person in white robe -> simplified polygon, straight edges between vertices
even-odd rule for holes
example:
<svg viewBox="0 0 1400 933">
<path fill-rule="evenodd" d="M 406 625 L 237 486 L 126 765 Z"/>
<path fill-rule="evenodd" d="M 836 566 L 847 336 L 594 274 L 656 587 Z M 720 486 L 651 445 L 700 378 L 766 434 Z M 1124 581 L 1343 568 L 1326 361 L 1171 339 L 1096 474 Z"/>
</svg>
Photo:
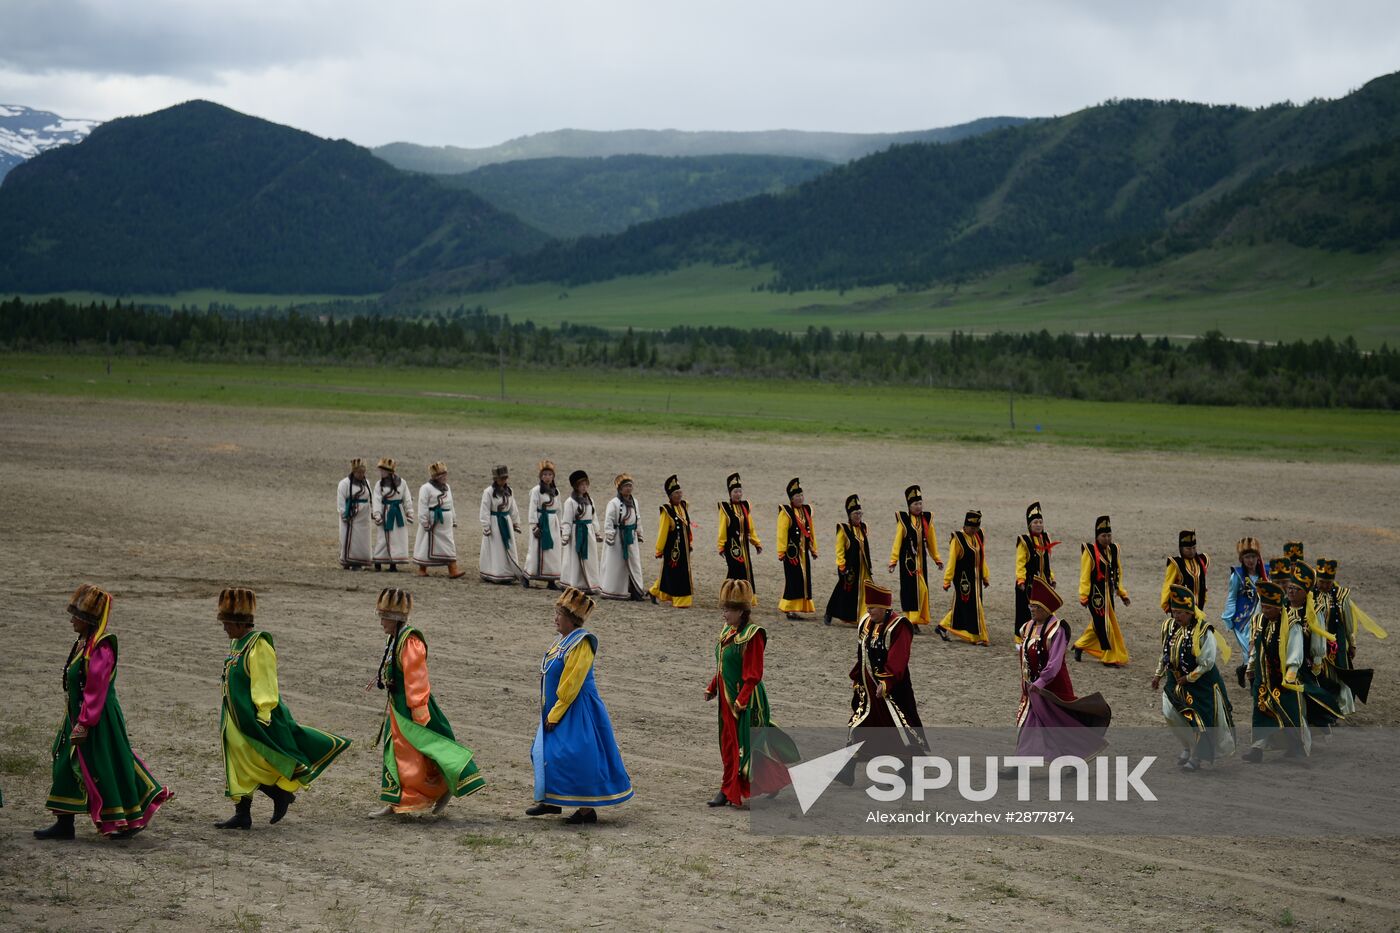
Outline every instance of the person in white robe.
<svg viewBox="0 0 1400 933">
<path fill-rule="evenodd" d="M 589 489 L 590 481 L 586 471 L 576 470 L 568 477 L 572 493 L 563 503 L 560 531 L 561 553 L 561 579 L 564 585 L 573 587 L 591 596 L 598 594 L 601 582 L 600 565 L 603 537 Z"/>
<path fill-rule="evenodd" d="M 366 468 L 363 459 L 356 458 L 351 461 L 349 474 L 339 481 L 336 503 L 339 539 L 339 561 L 342 568 L 357 571 L 371 563 L 372 544 L 371 515 L 371 491 L 366 478 Z"/>
<path fill-rule="evenodd" d="M 493 468 L 493 482 L 483 490 L 479 513 L 483 536 L 480 549 L 479 572 L 483 581 L 498 584 L 520 583 L 528 589 L 530 580 L 520 564 L 515 535 L 521 531 L 519 509 L 509 482 L 509 472 L 507 466 L 499 465 Z"/>
<path fill-rule="evenodd" d="M 538 464 L 538 483 L 530 490 L 527 517 L 530 535 L 525 569 L 531 579 L 546 582 L 549 589 L 560 589 L 559 582 L 561 571 L 561 497 L 556 484 L 556 467 L 552 461 L 545 459 Z"/>
<path fill-rule="evenodd" d="M 603 529 L 604 545 L 600 591 L 604 598 L 639 601 L 645 599 L 646 588 L 643 584 L 642 555 L 640 546 L 644 543 L 639 520 L 639 508 L 633 495 L 633 478 L 624 473 L 615 478 L 616 495 L 607 505 Z"/>
<path fill-rule="evenodd" d="M 456 519 L 446 463 L 438 460 L 429 467 L 430 480 L 420 488 L 418 495 L 418 531 L 415 541 L 413 558 L 418 576 L 427 576 L 430 566 L 447 566 L 449 577 L 454 579 L 465 575 L 458 565 L 455 537 Z"/>
<path fill-rule="evenodd" d="M 373 552 L 373 560 L 376 572 L 385 564 L 390 572 L 397 572 L 399 563 L 408 563 L 411 559 L 408 528 L 415 520 L 412 495 L 405 481 L 396 474 L 396 460 L 385 456 L 378 461 L 379 479 L 373 488 L 371 500 L 371 521 L 379 530 Z"/>
</svg>

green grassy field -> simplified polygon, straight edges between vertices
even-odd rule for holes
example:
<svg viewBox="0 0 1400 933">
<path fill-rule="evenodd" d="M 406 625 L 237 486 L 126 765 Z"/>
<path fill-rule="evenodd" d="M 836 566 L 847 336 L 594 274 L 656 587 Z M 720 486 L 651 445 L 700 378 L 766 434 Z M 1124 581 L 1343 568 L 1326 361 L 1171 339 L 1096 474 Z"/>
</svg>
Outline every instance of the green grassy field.
<svg viewBox="0 0 1400 933">
<path fill-rule="evenodd" d="M 110 376 L 101 357 L 0 354 L 0 393 L 375 413 L 409 414 L 445 422 L 527 426 L 533 428 L 624 427 L 647 430 L 841 435 L 913 442 L 975 442 L 1012 447 L 1043 444 L 1092 445 L 1121 450 L 1186 449 L 1230 454 L 1279 454 L 1292 459 L 1385 461 L 1400 458 L 1400 415 L 1385 412 L 1228 408 L 1092 402 L 1029 397 L 1015 398 L 1015 429 L 1010 426 L 1010 401 L 1006 395 L 933 389 L 862 387 L 720 378 L 507 370 L 505 399 L 501 398 L 497 370 L 344 368 L 306 365 L 200 364 L 146 358 L 114 360 Z"/>
<path fill-rule="evenodd" d="M 72 291 L 36 294 L 20 293 L 19 297 L 32 301 L 57 298 L 73 303 L 115 302 L 162 305 L 174 308 L 185 307 L 202 310 L 213 304 L 243 309 L 266 308 L 280 308 L 337 301 L 377 300 L 378 294 L 354 296 L 315 294 L 240 293 L 211 289 L 196 289 L 169 294 L 147 293 L 127 295 L 109 295 L 86 291 Z"/>
</svg>

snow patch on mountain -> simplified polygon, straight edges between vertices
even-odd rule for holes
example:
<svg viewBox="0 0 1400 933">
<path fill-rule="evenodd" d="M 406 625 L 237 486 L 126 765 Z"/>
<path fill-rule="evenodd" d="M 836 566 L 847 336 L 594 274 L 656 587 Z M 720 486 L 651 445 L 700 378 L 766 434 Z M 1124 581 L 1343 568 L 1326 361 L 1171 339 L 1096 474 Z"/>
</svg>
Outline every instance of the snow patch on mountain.
<svg viewBox="0 0 1400 933">
<path fill-rule="evenodd" d="M 101 121 L 66 118 L 50 112 L 36 110 L 22 105 L 0 104 L 0 179 L 16 165 L 49 149 L 82 141 Z"/>
</svg>

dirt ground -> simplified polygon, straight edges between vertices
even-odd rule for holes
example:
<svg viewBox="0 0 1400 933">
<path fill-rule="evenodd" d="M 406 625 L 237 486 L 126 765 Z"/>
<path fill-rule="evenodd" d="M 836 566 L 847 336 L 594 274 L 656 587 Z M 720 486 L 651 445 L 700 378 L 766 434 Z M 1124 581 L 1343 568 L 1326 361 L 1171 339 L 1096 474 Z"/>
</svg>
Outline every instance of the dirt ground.
<svg viewBox="0 0 1400 933">
<path fill-rule="evenodd" d="M 747 813 L 703 806 L 719 783 L 715 709 L 701 698 L 711 670 L 722 560 L 713 552 L 714 508 L 730 470 L 741 470 L 767 542 L 786 480 L 800 475 L 815 509 L 823 553 L 815 566 L 819 608 L 833 580 L 832 537 L 845 494 L 860 492 L 883 564 L 905 484 L 921 482 L 943 542 L 968 506 L 982 509 L 990 543 L 990 650 L 918 639 L 911 665 L 925 723 L 1003 725 L 1015 714 L 1018 674 L 1010 643 L 1014 541 L 1030 499 L 1044 502 L 1062 590 L 1073 593 L 1078 549 L 1099 513 L 1111 513 L 1135 604 L 1122 614 L 1133 665 L 1117 671 L 1086 662 L 1072 668 L 1078 692 L 1103 691 L 1124 726 L 1160 722 L 1151 679 L 1161 573 L 1181 527 L 1194 527 L 1214 563 L 1217 601 L 1239 536 L 1258 535 L 1272 554 L 1285 539 L 1304 539 L 1310 556 L 1336 557 L 1363 607 L 1393 631 L 1400 627 L 1400 578 L 1394 574 L 1396 467 L 1105 453 L 1059 448 L 1016 451 L 941 444 L 537 433 L 473 429 L 338 414 L 0 397 L 0 460 L 12 501 L 0 610 L 0 891 L 0 927 L 16 929 L 637 929 L 707 930 L 1066 929 L 1394 929 L 1400 925 L 1400 842 L 1390 839 L 1255 840 L 1243 824 L 1204 838 L 765 838 L 749 834 Z M 551 594 L 461 580 L 344 572 L 336 566 L 333 489 L 350 457 L 397 456 L 415 491 L 430 460 L 446 458 L 463 520 L 458 534 L 464 565 L 476 568 L 475 507 L 492 463 L 510 463 L 523 493 L 540 455 L 592 473 L 600 493 L 620 470 L 636 475 L 643 514 L 654 518 L 664 476 L 679 471 L 699 524 L 698 607 L 687 611 L 604 602 L 589 625 L 601 641 L 597 678 L 637 791 L 635 799 L 581 830 L 522 816 L 533 786 L 528 751 L 536 717 L 539 656 L 552 639 Z M 74 585 L 88 579 L 113 590 L 121 653 L 118 687 L 135 749 L 177 794 L 148 832 L 128 842 L 103 841 L 81 820 L 76 843 L 38 843 L 52 734 L 61 716 L 59 674 L 71 637 L 63 610 Z M 283 691 L 299 720 L 350 736 L 356 743 L 274 828 L 259 797 L 252 832 L 228 834 L 211 827 L 227 814 L 217 733 L 220 672 L 227 642 L 214 618 L 216 593 L 230 583 L 258 590 L 261 626 L 276 634 Z M 364 691 L 383 650 L 373 597 L 389 582 L 411 586 L 429 642 L 433 689 L 461 739 L 474 748 L 490 786 L 435 819 L 366 820 L 377 803 L 379 694 Z M 766 683 L 780 724 L 842 725 L 848 712 L 852 630 L 784 620 L 774 608 L 780 571 L 770 551 L 760 559 L 758 584 L 770 633 Z M 1362 637 L 1360 661 L 1378 670 L 1371 703 L 1355 719 L 1362 724 L 1400 724 L 1400 640 Z"/>
</svg>

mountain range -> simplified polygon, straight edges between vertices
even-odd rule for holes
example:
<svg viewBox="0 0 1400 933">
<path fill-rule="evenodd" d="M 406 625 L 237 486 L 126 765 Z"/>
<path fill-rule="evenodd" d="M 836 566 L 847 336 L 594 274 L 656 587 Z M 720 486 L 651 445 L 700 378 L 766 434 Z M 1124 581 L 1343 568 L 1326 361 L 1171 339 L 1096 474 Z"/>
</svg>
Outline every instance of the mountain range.
<svg viewBox="0 0 1400 933">
<path fill-rule="evenodd" d="M 100 121 L 65 118 L 53 113 L 13 104 L 0 104 L 0 181 L 15 166 L 49 149 L 82 141 Z"/>
</svg>

